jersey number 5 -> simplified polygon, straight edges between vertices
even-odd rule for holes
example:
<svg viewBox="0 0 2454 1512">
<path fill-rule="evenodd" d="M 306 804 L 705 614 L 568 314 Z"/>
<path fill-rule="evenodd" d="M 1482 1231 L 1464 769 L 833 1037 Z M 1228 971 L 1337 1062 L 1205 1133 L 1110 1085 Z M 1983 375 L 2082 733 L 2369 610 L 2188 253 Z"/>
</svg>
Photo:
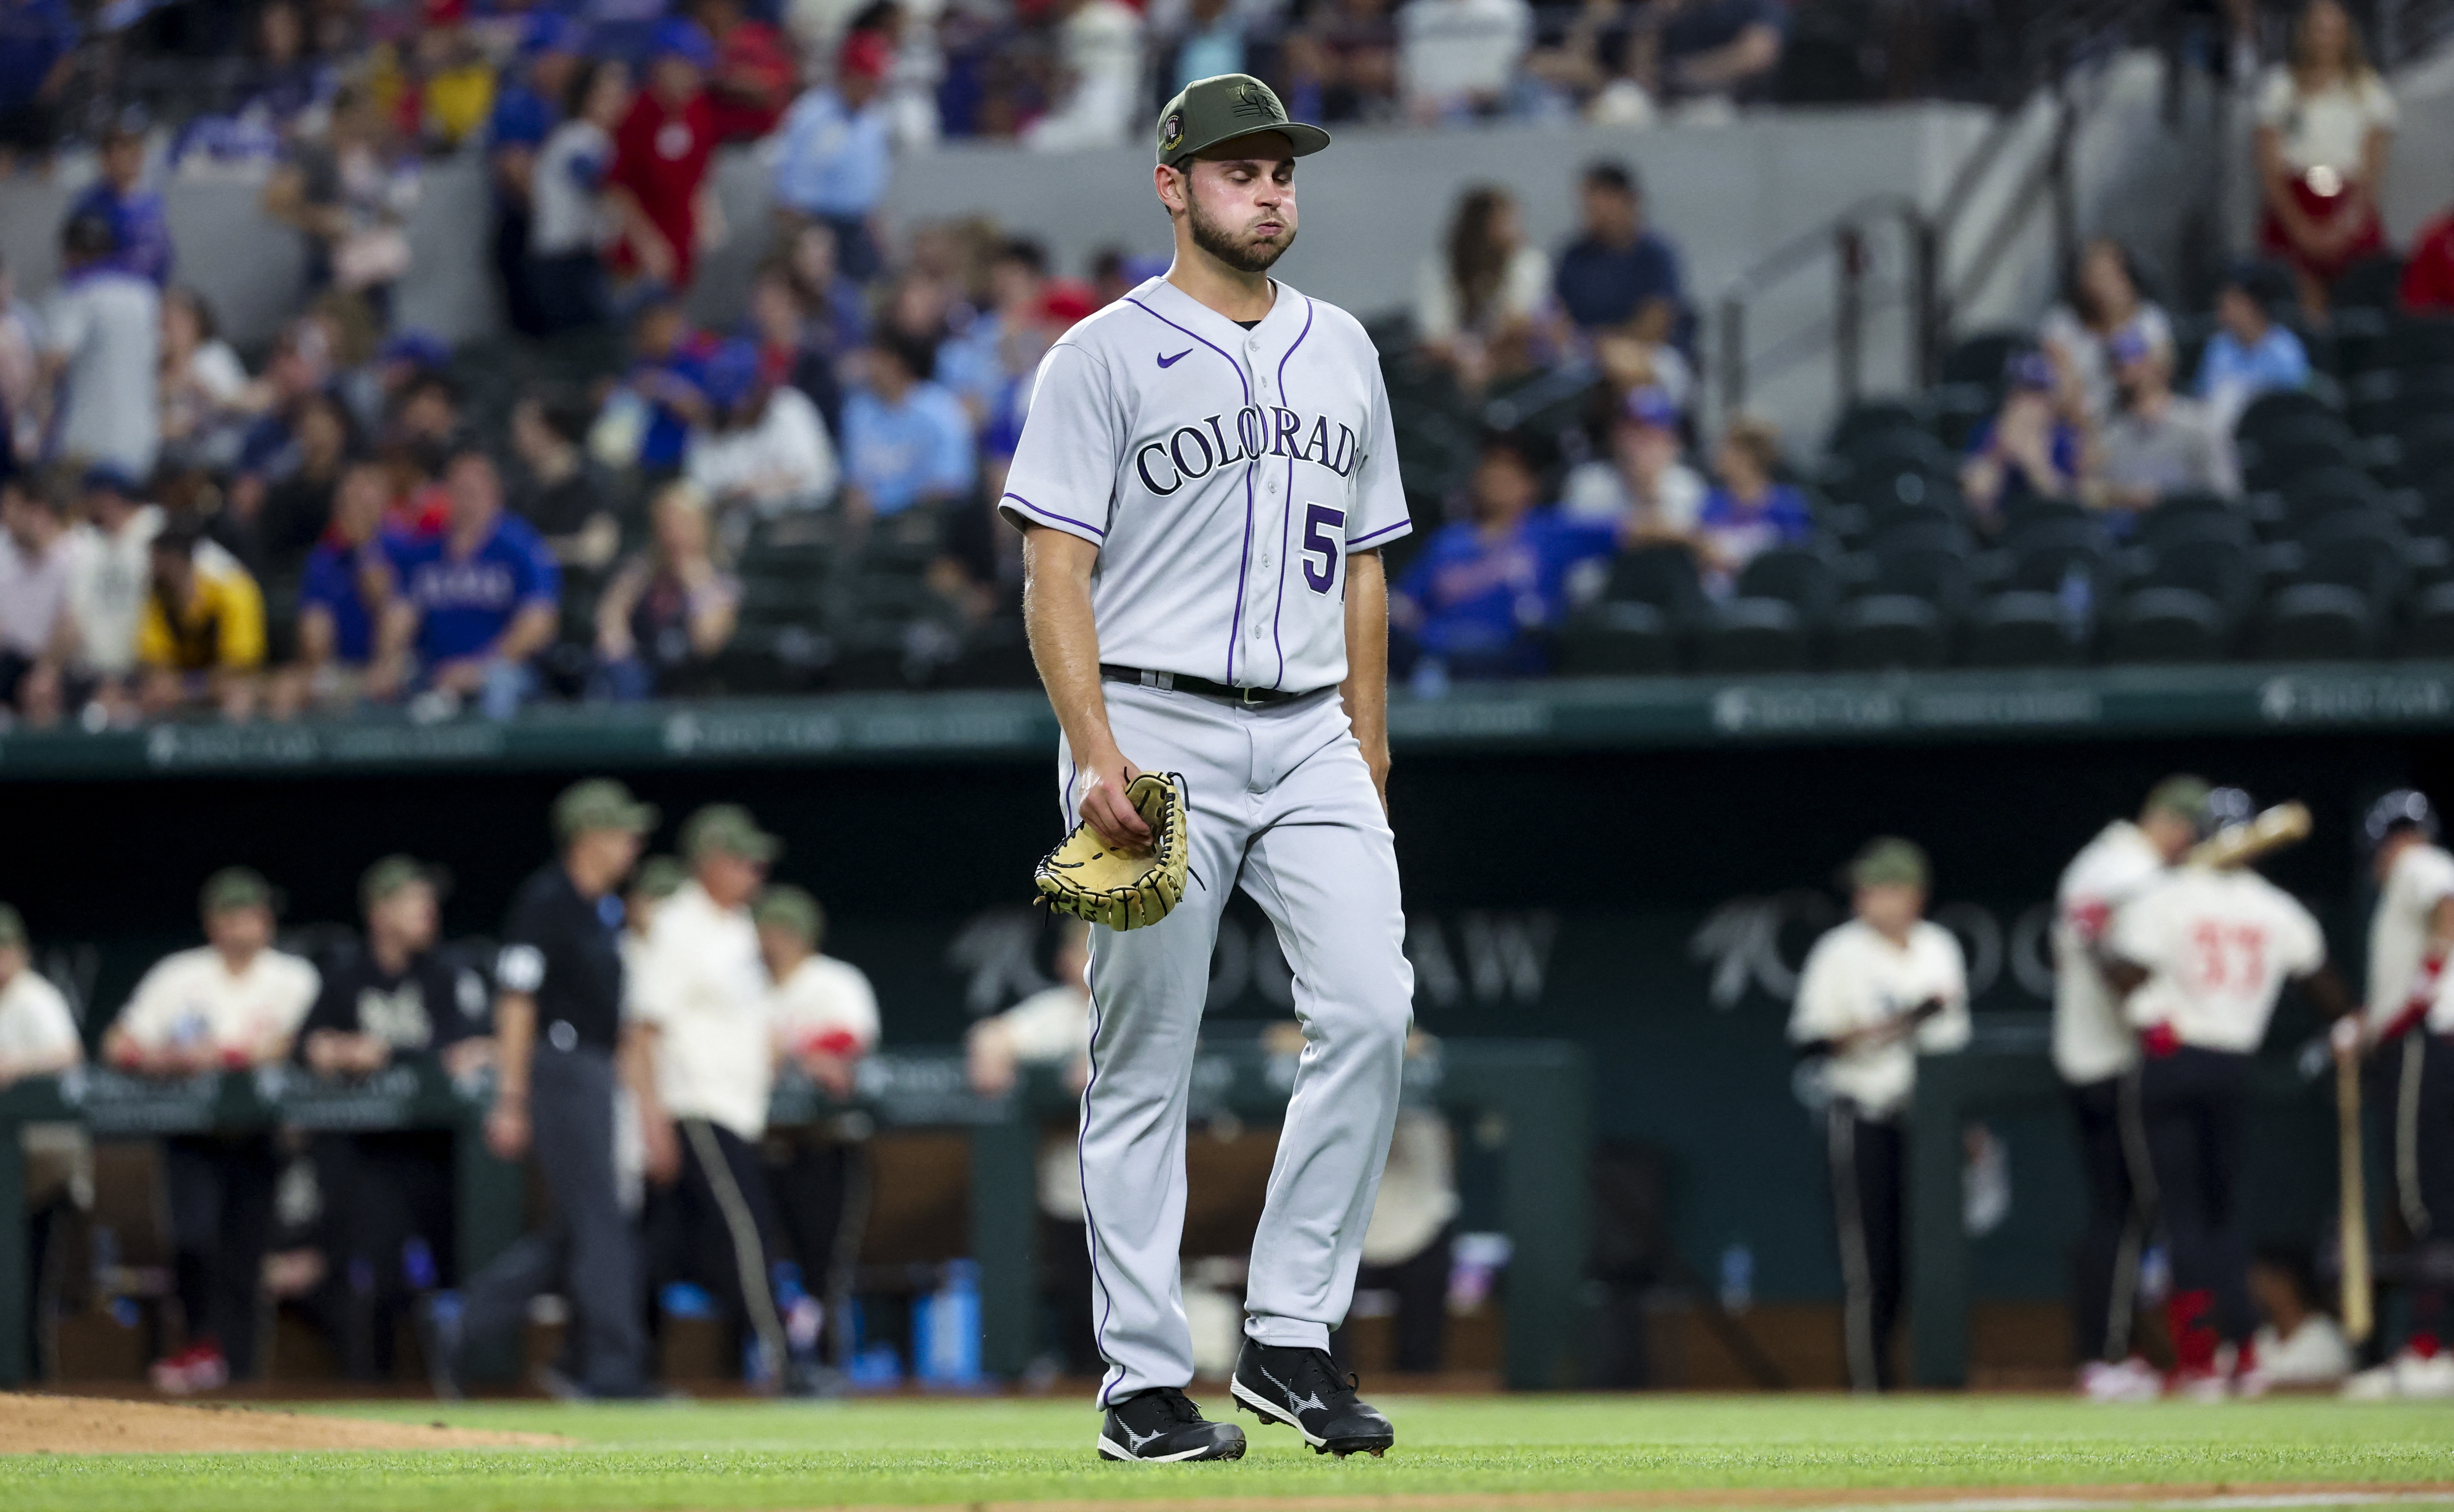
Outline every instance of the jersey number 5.
<svg viewBox="0 0 2454 1512">
<path fill-rule="evenodd" d="M 1308 504 L 1302 549 L 1304 557 L 1303 569 L 1306 582 L 1317 593 L 1328 594 L 1336 585 L 1338 565 L 1341 552 L 1344 511 L 1318 504 Z"/>
</svg>

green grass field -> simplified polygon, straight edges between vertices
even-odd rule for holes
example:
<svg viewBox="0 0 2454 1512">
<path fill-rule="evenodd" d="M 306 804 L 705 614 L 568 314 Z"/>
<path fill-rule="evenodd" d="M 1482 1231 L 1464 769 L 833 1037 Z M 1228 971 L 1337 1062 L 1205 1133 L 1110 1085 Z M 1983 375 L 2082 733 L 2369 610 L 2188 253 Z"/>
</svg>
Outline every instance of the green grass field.
<svg viewBox="0 0 2454 1512">
<path fill-rule="evenodd" d="M 51 1457 L 0 1459 L 0 1512 L 627 1512 L 1053 1501 L 1495 1495 L 1721 1488 L 2014 1487 L 2143 1482 L 2454 1482 L 2454 1403 L 2362 1405 L 2303 1399 L 2214 1406 L 2099 1407 L 2047 1398 L 1479 1398 L 1390 1399 L 1399 1444 L 1386 1460 L 1317 1458 L 1283 1429 L 1254 1430 L 1254 1451 L 1237 1464 L 1115 1467 L 1094 1460 L 1095 1414 L 1081 1403 L 999 1401 L 564 1407 L 520 1403 L 325 1405 L 311 1410 L 567 1435 L 574 1449 L 476 1452 Z"/>
</svg>

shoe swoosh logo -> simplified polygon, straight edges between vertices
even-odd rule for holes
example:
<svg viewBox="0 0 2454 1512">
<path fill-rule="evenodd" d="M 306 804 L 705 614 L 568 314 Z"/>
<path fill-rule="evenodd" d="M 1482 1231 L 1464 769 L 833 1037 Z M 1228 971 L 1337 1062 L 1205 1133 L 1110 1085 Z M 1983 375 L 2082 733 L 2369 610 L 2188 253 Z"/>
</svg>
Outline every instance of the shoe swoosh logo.
<svg viewBox="0 0 2454 1512">
<path fill-rule="evenodd" d="M 1163 369 L 1168 368 L 1183 358 L 1189 355 L 1194 348 L 1187 348 L 1173 355 L 1158 355 L 1157 359 L 1157 367 Z"/>
</svg>

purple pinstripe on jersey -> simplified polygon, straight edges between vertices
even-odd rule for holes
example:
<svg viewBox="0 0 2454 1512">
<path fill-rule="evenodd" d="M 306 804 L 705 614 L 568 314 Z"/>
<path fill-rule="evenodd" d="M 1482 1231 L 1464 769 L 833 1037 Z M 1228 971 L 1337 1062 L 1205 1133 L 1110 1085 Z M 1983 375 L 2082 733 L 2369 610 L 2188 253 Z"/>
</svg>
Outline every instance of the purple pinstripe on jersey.
<svg viewBox="0 0 2454 1512">
<path fill-rule="evenodd" d="M 1079 527 L 1104 541 L 1106 531 L 1087 522 L 1062 515 L 1036 506 L 1016 493 L 1007 492 L 1001 495 L 1001 500 L 1012 500 L 1022 507 L 1024 510 L 1047 520 Z"/>
<path fill-rule="evenodd" d="M 1247 463 L 1245 479 L 1247 505 L 1235 607 L 1231 621 L 1231 636 L 1223 682 L 1234 686 L 1234 669 L 1240 627 L 1241 598 L 1248 573 L 1254 506 L 1253 475 L 1257 459 Z M 1246 407 L 1252 404 L 1250 377 L 1238 360 L 1201 335 L 1160 314 L 1137 299 L 1128 296 L 1126 301 L 1154 318 L 1200 343 L 1230 363 L 1238 377 Z"/>
<path fill-rule="evenodd" d="M 1279 661 L 1273 686 L 1282 685 L 1284 681 L 1284 654 L 1280 639 L 1281 608 L 1288 561 L 1287 541 L 1296 491 L 1293 481 L 1293 468 L 1297 457 L 1291 453 L 1287 463 L 1285 495 L 1282 504 L 1281 538 L 1278 564 L 1278 577 L 1273 608 L 1273 645 Z M 1277 373 L 1278 398 L 1280 404 L 1292 408 L 1285 385 L 1286 366 L 1312 329 L 1315 311 L 1312 302 L 1306 297 L 1306 314 L 1303 328 L 1282 357 Z"/>
</svg>

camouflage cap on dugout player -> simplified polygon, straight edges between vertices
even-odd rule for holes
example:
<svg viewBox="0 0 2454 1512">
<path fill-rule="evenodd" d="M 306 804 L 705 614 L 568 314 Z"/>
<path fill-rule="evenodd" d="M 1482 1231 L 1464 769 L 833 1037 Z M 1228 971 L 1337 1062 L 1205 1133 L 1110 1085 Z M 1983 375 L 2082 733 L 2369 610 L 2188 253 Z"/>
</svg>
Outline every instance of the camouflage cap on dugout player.
<svg viewBox="0 0 2454 1512">
<path fill-rule="evenodd" d="M 1924 851 L 1913 842 L 1900 837 L 1883 836 L 1868 841 L 1847 867 L 1846 877 L 1853 887 L 1892 885 L 1912 886 L 1923 889 L 1930 885 L 1930 866 Z"/>
</svg>

